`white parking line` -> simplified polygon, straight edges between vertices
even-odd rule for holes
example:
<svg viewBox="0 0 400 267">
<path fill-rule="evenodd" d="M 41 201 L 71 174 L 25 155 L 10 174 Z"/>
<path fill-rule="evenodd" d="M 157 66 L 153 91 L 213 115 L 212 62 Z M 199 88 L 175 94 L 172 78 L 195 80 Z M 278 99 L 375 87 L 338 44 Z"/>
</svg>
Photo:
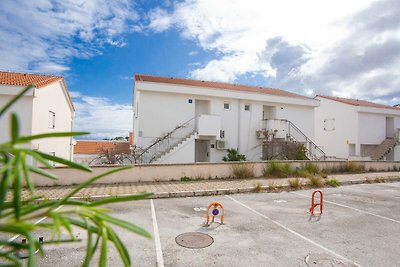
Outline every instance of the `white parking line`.
<svg viewBox="0 0 400 267">
<path fill-rule="evenodd" d="M 158 227 L 155 210 L 153 200 L 154 199 L 150 199 L 151 209 L 152 218 L 153 222 L 153 227 L 155 244 L 156 248 L 157 262 L 157 266 L 160 267 L 164 267 L 163 255 L 162 252 L 160 239 Z"/>
<path fill-rule="evenodd" d="M 264 218 L 280 227 L 289 232 L 306 241 L 320 248 L 333 255 L 358 266 L 362 266 L 361 265 L 333 251 L 314 241 L 289 228 L 274 220 L 250 207 L 228 195 L 224 195 L 228 198 L 240 205 L 246 208 L 256 214 Z"/>
<path fill-rule="evenodd" d="M 353 210 L 357 211 L 361 213 L 367 214 L 373 216 L 396 223 L 400 224 L 400 221 L 384 216 L 376 214 L 366 211 L 358 209 L 353 207 L 338 203 L 330 201 L 329 201 L 324 198 L 323 202 L 326 203 L 332 204 L 338 206 Z M 311 197 L 309 196 L 305 195 L 295 192 L 290 192 L 293 194 L 304 197 L 309 198 Z"/>
</svg>

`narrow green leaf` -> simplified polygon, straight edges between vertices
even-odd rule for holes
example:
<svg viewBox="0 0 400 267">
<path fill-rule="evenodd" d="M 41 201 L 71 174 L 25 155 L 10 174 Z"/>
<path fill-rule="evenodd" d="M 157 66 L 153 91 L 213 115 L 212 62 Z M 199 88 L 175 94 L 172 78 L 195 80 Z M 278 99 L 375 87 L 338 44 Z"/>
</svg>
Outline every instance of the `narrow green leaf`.
<svg viewBox="0 0 400 267">
<path fill-rule="evenodd" d="M 44 159 L 43 157 L 38 154 L 36 150 L 34 150 L 18 148 L 19 149 L 15 149 L 17 153 L 18 152 L 23 152 L 31 156 L 46 167 L 49 168 L 54 168 L 49 162 L 49 161 Z"/>
<path fill-rule="evenodd" d="M 53 180 L 57 180 L 58 178 L 57 176 L 40 168 L 39 168 L 32 166 L 28 166 L 29 171 L 33 172 L 42 176 L 49 178 Z"/>
<path fill-rule="evenodd" d="M 84 171 L 91 172 L 92 170 L 88 167 L 84 165 L 80 164 L 55 156 L 50 155 L 39 151 L 35 151 L 35 153 L 39 154 L 42 158 L 52 161 L 57 162 L 75 169 L 83 170 Z"/>
<path fill-rule="evenodd" d="M 12 178 L 11 168 L 10 167 L 13 161 L 15 161 L 15 158 L 14 158 L 10 160 L 8 156 L 5 156 L 4 160 L 4 164 L 3 168 L 7 168 L 6 169 L 2 176 L 2 179 L 0 183 L 0 215 L 4 209 L 4 204 L 6 197 L 10 181 Z"/>
<path fill-rule="evenodd" d="M 18 154 L 16 157 L 16 165 L 14 170 L 14 181 L 13 186 L 14 188 L 13 203 L 14 201 L 15 218 L 18 221 L 20 218 L 21 204 L 21 190 L 22 192 L 21 181 L 22 177 L 21 176 L 21 169 L 19 168 L 20 162 L 20 158 Z"/>
<path fill-rule="evenodd" d="M 102 225 L 102 244 L 100 253 L 100 257 L 99 266 L 102 267 L 106 267 L 107 265 L 107 242 L 108 238 L 107 231 L 107 227 L 106 225 Z"/>
<path fill-rule="evenodd" d="M 119 218 L 112 217 L 106 214 L 96 214 L 96 217 L 100 219 L 120 227 L 126 229 L 130 231 L 138 234 L 147 238 L 151 238 L 152 236 L 147 231 L 142 228 L 131 223 L 123 220 L 117 219 Z"/>
<path fill-rule="evenodd" d="M 28 85 L 18 94 L 5 105 L 0 111 L 0 117 L 18 100 L 20 98 L 28 91 L 35 86 L 31 85 Z"/>
<path fill-rule="evenodd" d="M 16 141 L 17 144 L 26 143 L 28 143 L 32 141 L 33 140 L 49 138 L 68 137 L 74 136 L 78 136 L 90 134 L 89 132 L 56 132 L 52 133 L 47 133 L 29 136 L 20 136 Z"/>
<path fill-rule="evenodd" d="M 117 234 L 110 228 L 108 228 L 108 234 L 109 238 L 114 244 L 124 264 L 124 266 L 131 266 L 131 262 L 129 253 L 128 251 L 122 242 L 119 238 Z"/>
<path fill-rule="evenodd" d="M 23 172 L 27 186 L 32 196 L 33 194 L 34 196 L 34 186 L 31 179 L 30 180 L 30 175 L 28 170 L 28 166 L 26 162 L 26 154 L 23 152 L 21 152 L 21 164 Z"/>
<path fill-rule="evenodd" d="M 4 258 L 10 262 L 10 264 L 1 264 L 0 266 L 5 267 L 13 267 L 20 266 L 20 263 L 18 258 L 13 255 L 13 253 L 1 253 L 0 255 L 0 259 L 3 258 Z"/>
<path fill-rule="evenodd" d="M 91 178 L 87 180 L 81 184 L 72 191 L 65 197 L 61 201 L 59 205 L 63 204 L 66 200 L 74 195 L 82 189 L 88 185 L 99 179 L 103 177 L 111 174 L 117 172 L 129 169 L 132 167 L 130 166 L 123 166 L 125 167 L 115 168 L 109 171 L 103 173 L 97 176 Z"/>
<path fill-rule="evenodd" d="M 16 114 L 14 113 L 12 113 L 11 116 L 11 126 L 10 131 L 11 129 L 10 137 L 11 135 L 11 140 L 12 144 L 15 144 L 19 136 L 19 122 Z"/>
<path fill-rule="evenodd" d="M 137 200 L 143 199 L 149 196 L 153 195 L 153 193 L 142 193 L 142 194 L 126 196 L 113 196 L 109 197 L 99 200 L 92 202 L 86 206 L 96 206 L 108 204 L 118 202 L 124 202 L 128 201 Z"/>
</svg>

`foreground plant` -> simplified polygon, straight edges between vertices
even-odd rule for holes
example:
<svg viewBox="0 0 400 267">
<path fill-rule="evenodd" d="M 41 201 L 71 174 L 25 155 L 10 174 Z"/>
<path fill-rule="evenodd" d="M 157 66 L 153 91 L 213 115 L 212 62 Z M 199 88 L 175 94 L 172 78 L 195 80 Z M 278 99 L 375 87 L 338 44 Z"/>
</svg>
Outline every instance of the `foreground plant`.
<svg viewBox="0 0 400 267">
<path fill-rule="evenodd" d="M 22 250 L 27 251 L 28 256 L 27 265 L 31 267 L 36 265 L 35 252 L 39 251 L 43 255 L 43 246 L 48 243 L 79 242 L 74 238 L 73 227 L 81 228 L 87 232 L 87 242 L 86 253 L 83 266 L 89 266 L 95 252 L 99 248 L 99 266 L 107 266 L 107 249 L 109 242 L 113 243 L 124 266 L 131 266 L 130 254 L 119 237 L 113 229 L 114 225 L 147 238 L 152 238 L 148 232 L 132 223 L 110 216 L 111 209 L 101 208 L 100 206 L 112 203 L 142 199 L 152 194 L 146 193 L 138 195 L 119 197 L 111 197 L 92 202 L 72 199 L 81 189 L 107 175 L 130 168 L 126 167 L 116 168 L 87 180 L 63 198 L 58 200 L 37 201 L 41 198 L 35 194 L 35 189 L 30 174 L 34 173 L 50 179 L 58 179 L 52 173 L 27 163 L 27 158 L 31 157 L 47 168 L 54 168 L 49 162 L 56 162 L 74 169 L 90 172 L 91 168 L 70 161 L 35 150 L 26 147 L 33 140 L 47 138 L 76 136 L 88 133 L 82 132 L 64 132 L 26 136 L 20 136 L 19 131 L 19 122 L 16 114 L 11 113 L 10 120 L 10 141 L 0 144 L 0 174 L 1 178 L 0 187 L 0 262 L 6 266 L 21 266 L 21 262 L 16 255 Z M 4 116 L 5 112 L 33 86 L 29 86 L 25 88 L 0 110 L 0 117 Z M 51 232 L 52 240 L 42 243 L 32 234 L 39 229 L 44 229 Z M 27 240 L 25 245 L 4 237 L 18 235 Z M 30 193 L 30 198 L 22 199 L 23 185 L 26 185 Z M 66 231 L 69 235 L 69 240 L 61 240 L 61 231 Z M 46 221 L 35 224 L 36 219 L 47 217 Z"/>
</svg>

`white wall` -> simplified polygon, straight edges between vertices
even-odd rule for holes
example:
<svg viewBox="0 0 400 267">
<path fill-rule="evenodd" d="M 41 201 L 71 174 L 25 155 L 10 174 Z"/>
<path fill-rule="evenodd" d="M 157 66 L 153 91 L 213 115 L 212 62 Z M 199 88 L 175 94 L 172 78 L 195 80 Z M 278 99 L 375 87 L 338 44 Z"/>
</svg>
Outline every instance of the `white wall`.
<svg viewBox="0 0 400 267">
<path fill-rule="evenodd" d="M 195 140 L 194 135 L 193 137 L 187 140 L 179 146 L 175 147 L 172 152 L 168 154 L 158 160 L 157 163 L 193 163 L 195 160 Z"/>
<path fill-rule="evenodd" d="M 310 139 L 314 139 L 314 107 L 318 105 L 318 101 L 310 99 L 302 99 L 233 91 L 208 88 L 200 88 L 189 86 L 163 84 L 135 81 L 135 90 L 134 109 L 136 113 L 134 121 L 135 144 L 142 147 L 148 146 L 153 140 L 170 131 L 180 124 L 196 116 L 195 109 L 196 100 L 209 101 L 209 114 L 220 116 L 221 120 L 221 130 L 225 131 L 225 136 L 222 140 L 226 142 L 228 148 L 239 149 L 239 153 L 245 154 L 248 160 L 260 160 L 262 155 L 262 147 L 260 141 L 256 139 L 256 131 L 259 130 L 263 112 L 263 105 L 277 106 L 276 119 L 287 119 L 291 121 L 305 133 Z M 210 162 L 221 162 L 227 151 L 210 148 Z M 200 136 L 200 139 L 205 138 L 213 145 L 219 137 L 215 130 L 216 136 Z M 246 104 L 250 104 L 250 111 L 243 110 Z M 229 110 L 224 109 L 225 102 L 230 104 Z M 192 103 L 189 103 L 188 99 L 192 99 Z M 172 162 L 177 162 L 175 157 Z"/>
<path fill-rule="evenodd" d="M 32 131 L 32 108 L 33 92 L 30 92 L 30 95 L 25 95 L 8 110 L 0 119 L 0 143 L 11 140 L 9 135 L 10 129 L 9 127 L 10 123 L 10 115 L 12 112 L 16 113 L 19 119 L 20 135 L 31 135 Z M 0 109 L 6 104 L 17 94 L 24 88 L 22 87 L 16 86 L 0 85 Z"/>
<path fill-rule="evenodd" d="M 358 140 L 360 144 L 380 144 L 386 137 L 386 115 L 367 113 L 361 113 L 361 111 L 358 115 L 358 122 L 359 136 Z"/>
<path fill-rule="evenodd" d="M 33 104 L 32 133 L 34 134 L 58 132 L 70 132 L 72 129 L 73 111 L 72 111 L 62 86 L 62 82 L 55 82 L 45 87 L 37 89 L 36 97 L 33 100 Z M 33 148 L 38 149 L 44 153 L 55 152 L 55 155 L 67 159 L 72 160 L 72 137 L 65 137 L 61 138 L 54 138 L 40 139 L 32 142 Z M 55 112 L 55 128 L 49 128 L 48 123 L 49 111 Z"/>
<path fill-rule="evenodd" d="M 326 156 L 341 158 L 348 158 L 349 154 L 349 144 L 358 144 L 358 115 L 355 106 L 352 106 L 335 101 L 317 97 L 320 102 L 320 106 L 315 109 L 315 142 L 326 154 Z M 324 120 L 334 120 L 334 129 L 324 129 L 325 125 Z"/>
</svg>

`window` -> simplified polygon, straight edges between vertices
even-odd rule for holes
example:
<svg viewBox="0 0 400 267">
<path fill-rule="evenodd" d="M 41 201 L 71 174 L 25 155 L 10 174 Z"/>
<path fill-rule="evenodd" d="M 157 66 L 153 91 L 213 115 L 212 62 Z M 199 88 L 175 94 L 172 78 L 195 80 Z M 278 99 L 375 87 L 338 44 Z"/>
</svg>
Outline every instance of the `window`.
<svg viewBox="0 0 400 267">
<path fill-rule="evenodd" d="M 192 99 L 188 99 L 188 103 L 191 104 L 193 103 L 193 100 Z"/>
<path fill-rule="evenodd" d="M 229 110 L 230 108 L 230 104 L 228 103 L 224 103 L 224 108 L 225 110 Z"/>
<path fill-rule="evenodd" d="M 325 119 L 324 122 L 324 130 L 327 131 L 334 131 L 335 129 L 335 119 L 333 118 L 329 118 L 331 119 Z"/>
<path fill-rule="evenodd" d="M 250 111 L 251 107 L 250 104 L 245 104 L 244 107 L 245 112 L 246 111 Z"/>
<path fill-rule="evenodd" d="M 55 128 L 55 112 L 49 111 L 48 116 L 48 128 L 52 128 L 51 129 Z"/>
<path fill-rule="evenodd" d="M 55 166 L 55 162 L 53 161 L 49 161 L 49 164 L 53 166 Z M 51 156 L 55 156 L 55 152 L 49 152 L 50 157 Z"/>
</svg>

